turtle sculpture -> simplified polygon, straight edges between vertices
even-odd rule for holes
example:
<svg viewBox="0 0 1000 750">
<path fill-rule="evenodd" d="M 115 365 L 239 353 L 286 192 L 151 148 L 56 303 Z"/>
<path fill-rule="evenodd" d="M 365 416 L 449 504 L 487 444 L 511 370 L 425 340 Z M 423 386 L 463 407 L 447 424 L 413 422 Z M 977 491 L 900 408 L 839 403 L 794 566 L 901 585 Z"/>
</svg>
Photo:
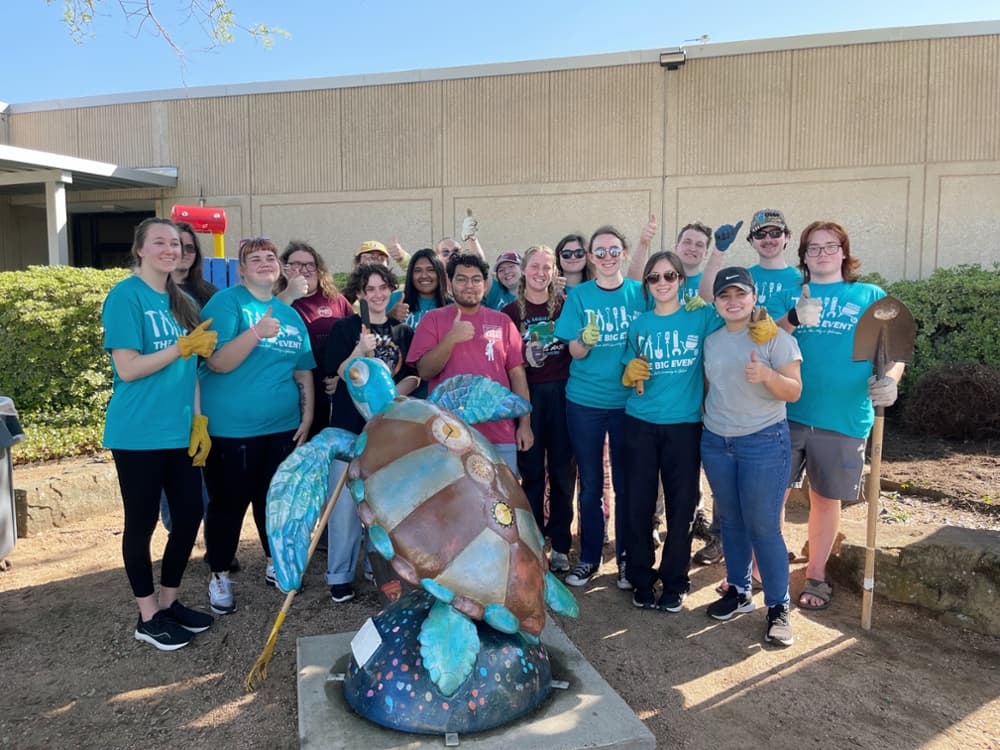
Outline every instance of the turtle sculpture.
<svg viewBox="0 0 1000 750">
<path fill-rule="evenodd" d="M 346 367 L 344 381 L 358 410 L 367 422 L 360 436 L 329 428 L 302 449 L 304 455 L 287 474 L 278 469 L 268 501 L 268 526 L 279 584 L 284 588 L 298 588 L 305 562 L 301 549 L 321 491 L 306 491 L 306 512 L 289 512 L 281 498 L 303 484 L 288 475 L 315 470 L 318 454 L 349 461 L 348 485 L 372 544 L 402 579 L 423 591 L 393 603 L 374 621 L 413 631 L 414 643 L 400 642 L 399 630 L 379 632 L 385 647 L 360 664 L 353 659 L 345 690 L 349 703 L 364 716 L 387 726 L 412 731 L 482 730 L 524 714 L 526 693 L 532 693 L 529 708 L 541 702 L 549 692 L 547 657 L 538 639 L 545 622 L 545 606 L 570 617 L 579 614 L 575 598 L 547 568 L 541 535 L 520 485 L 490 443 L 468 424 L 527 414 L 530 404 L 493 381 L 475 376 L 456 376 L 441 384 L 426 401 L 398 396 L 389 369 L 378 359 L 354 358 Z M 518 685 L 506 694 L 518 694 L 518 707 L 493 706 L 494 719 L 484 723 L 456 717 L 450 709 L 438 722 L 425 723 L 430 706 L 469 705 L 464 714 L 475 714 L 485 694 L 479 684 L 491 672 L 490 682 L 512 681 L 490 665 L 516 663 L 525 660 L 515 671 L 534 678 L 532 691 Z M 381 695 L 384 674 L 391 675 L 401 653 L 416 656 L 403 683 L 409 688 L 423 676 L 424 688 L 414 692 L 413 712 L 424 716 L 408 722 L 388 695 Z M 491 654 L 480 653 L 489 644 Z"/>
</svg>

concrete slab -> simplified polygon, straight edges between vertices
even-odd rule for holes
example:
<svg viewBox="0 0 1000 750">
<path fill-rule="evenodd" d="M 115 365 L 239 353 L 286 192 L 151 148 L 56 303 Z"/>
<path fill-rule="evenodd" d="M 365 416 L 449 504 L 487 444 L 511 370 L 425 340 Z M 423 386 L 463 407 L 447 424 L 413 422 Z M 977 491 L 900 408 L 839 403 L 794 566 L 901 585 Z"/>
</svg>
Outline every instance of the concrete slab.
<svg viewBox="0 0 1000 750">
<path fill-rule="evenodd" d="M 556 624 L 549 618 L 541 637 L 549 653 L 554 680 L 566 680 L 569 689 L 554 689 L 551 696 L 534 715 L 515 723 L 495 730 L 459 737 L 461 746 L 484 750 L 506 750 L 512 746 L 522 750 L 574 750 L 585 748 L 652 750 L 656 745 L 654 736 L 590 664 Z M 444 736 L 406 734 L 380 727 L 355 714 L 344 700 L 342 682 L 328 681 L 329 674 L 347 673 L 352 632 L 301 638 L 297 641 L 299 746 L 311 750 L 413 750 L 445 747 Z"/>
</svg>

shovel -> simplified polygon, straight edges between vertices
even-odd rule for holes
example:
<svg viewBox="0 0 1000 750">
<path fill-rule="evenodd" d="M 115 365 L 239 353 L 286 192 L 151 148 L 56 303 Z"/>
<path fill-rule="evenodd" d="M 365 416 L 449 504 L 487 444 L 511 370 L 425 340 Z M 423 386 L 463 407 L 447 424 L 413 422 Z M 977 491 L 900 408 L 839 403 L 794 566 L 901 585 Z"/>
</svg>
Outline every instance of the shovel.
<svg viewBox="0 0 1000 750">
<path fill-rule="evenodd" d="M 855 329 L 853 351 L 853 360 L 873 362 L 876 376 L 879 380 L 884 376 L 889 362 L 912 362 L 916 329 L 914 318 L 906 306 L 896 298 L 888 296 L 875 302 L 864 312 Z M 871 462 L 867 495 L 868 505 L 861 627 L 870 631 L 874 586 L 875 550 L 880 491 L 880 471 L 884 424 L 884 407 L 877 405 L 871 436 Z"/>
</svg>

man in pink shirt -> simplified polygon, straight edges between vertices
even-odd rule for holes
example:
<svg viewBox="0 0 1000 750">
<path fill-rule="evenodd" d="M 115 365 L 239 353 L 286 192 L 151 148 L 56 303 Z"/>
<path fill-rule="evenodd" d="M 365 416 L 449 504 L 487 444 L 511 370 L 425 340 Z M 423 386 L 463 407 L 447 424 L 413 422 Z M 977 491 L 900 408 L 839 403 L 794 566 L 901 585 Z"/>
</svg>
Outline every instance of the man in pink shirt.
<svg viewBox="0 0 1000 750">
<path fill-rule="evenodd" d="M 418 325 L 408 352 L 407 361 L 416 365 L 420 377 L 428 382 L 430 392 L 442 381 L 457 374 L 480 375 L 491 379 L 525 399 L 530 401 L 524 365 L 522 338 L 510 318 L 502 313 L 483 306 L 489 268 L 483 259 L 473 254 L 460 254 L 449 258 L 447 270 L 454 298 L 454 304 L 427 312 Z M 494 446 L 500 456 L 516 475 L 517 471 L 516 451 L 529 449 L 533 442 L 529 414 L 516 420 L 504 420 L 479 424 L 477 428 Z"/>
</svg>

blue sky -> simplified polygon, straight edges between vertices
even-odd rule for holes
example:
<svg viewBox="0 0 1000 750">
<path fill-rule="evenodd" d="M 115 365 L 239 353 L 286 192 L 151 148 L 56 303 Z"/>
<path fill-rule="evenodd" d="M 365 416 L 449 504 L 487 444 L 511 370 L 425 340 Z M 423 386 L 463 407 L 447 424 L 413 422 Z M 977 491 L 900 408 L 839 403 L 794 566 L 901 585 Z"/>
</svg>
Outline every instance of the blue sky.
<svg viewBox="0 0 1000 750">
<path fill-rule="evenodd" d="M 184 64 L 162 41 L 126 22 L 117 0 L 104 0 L 90 39 L 80 46 L 72 42 L 61 20 L 63 0 L 0 0 L 0 20 L 5 35 L 0 50 L 0 101 L 19 103 L 157 89 L 371 73 L 557 57 L 697 44 L 691 41 L 707 34 L 711 43 L 862 29 L 992 20 L 1000 17 L 997 0 L 844 0 L 822 3 L 785 0 L 763 3 L 735 0 L 680 2 L 669 0 L 513 0 L 486 3 L 473 0 L 283 0 L 230 0 L 238 20 L 247 24 L 260 22 L 287 29 L 291 37 L 277 40 L 269 51 L 247 37 L 209 51 L 203 31 L 177 11 L 187 0 L 155 0 L 155 6 L 186 52 Z"/>
</svg>

